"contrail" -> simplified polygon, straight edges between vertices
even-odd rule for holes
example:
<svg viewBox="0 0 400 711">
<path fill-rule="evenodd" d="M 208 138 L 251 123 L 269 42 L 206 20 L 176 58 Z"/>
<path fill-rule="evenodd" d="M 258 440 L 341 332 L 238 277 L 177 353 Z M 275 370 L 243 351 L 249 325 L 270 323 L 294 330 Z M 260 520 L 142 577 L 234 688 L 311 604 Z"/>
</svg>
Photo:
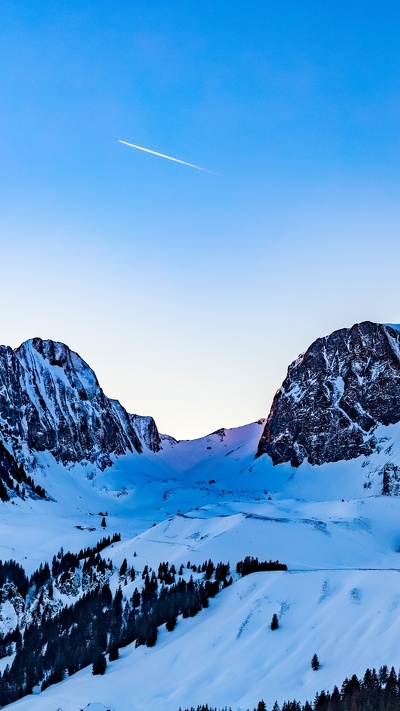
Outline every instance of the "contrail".
<svg viewBox="0 0 400 711">
<path fill-rule="evenodd" d="M 123 141 L 118 139 L 120 143 L 137 149 L 169 160 L 200 170 L 206 172 L 216 175 L 218 175 L 214 172 L 204 168 L 169 156 L 140 146 Z"/>
</svg>

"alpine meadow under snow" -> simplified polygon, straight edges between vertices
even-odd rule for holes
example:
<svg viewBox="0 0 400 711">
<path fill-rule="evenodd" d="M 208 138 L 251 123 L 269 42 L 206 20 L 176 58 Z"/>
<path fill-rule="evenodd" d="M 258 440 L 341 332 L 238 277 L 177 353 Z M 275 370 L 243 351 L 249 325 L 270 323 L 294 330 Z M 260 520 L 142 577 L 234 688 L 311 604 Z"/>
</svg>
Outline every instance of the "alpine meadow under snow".
<svg viewBox="0 0 400 711">
<path fill-rule="evenodd" d="M 120 605 L 121 626 L 141 609 L 131 601 L 149 587 L 162 562 L 187 586 L 205 584 L 204 562 L 230 563 L 230 569 L 201 608 L 177 616 L 170 632 L 164 622 L 158 626 L 155 643 L 132 641 L 119 647 L 118 659 L 109 662 L 110 638 L 105 640 L 106 672 L 93 675 L 93 665 L 71 669 L 68 660 L 59 681 L 45 671 L 32 689 L 22 678 L 20 698 L 8 707 L 22 711 L 76 711 L 95 701 L 114 711 L 179 710 L 203 704 L 240 711 L 254 708 L 262 698 L 269 708 L 288 699 L 312 700 L 318 690 L 331 689 L 353 674 L 362 675 L 367 667 L 400 666 L 400 440 L 400 333 L 397 327 L 366 322 L 319 340 L 292 364 L 267 418 L 232 430 L 223 429 L 194 441 L 179 441 L 159 433 L 153 419 L 127 413 L 119 402 L 107 399 L 90 367 L 63 344 L 33 339 L 16 350 L 0 348 L 0 477 L 3 488 L 0 522 L 0 559 L 21 564 L 30 583 L 24 598 L 8 576 L 1 584 L 0 631 L 4 637 L 18 627 L 22 640 L 12 638 L 0 658 L 1 683 L 12 674 L 24 637 L 88 595 L 107 587 L 106 606 Z M 258 571 L 242 577 L 235 567 L 248 556 L 287 565 L 287 570 Z M 98 551 L 105 562 L 88 569 L 89 552 L 106 536 L 111 541 Z M 160 577 L 149 611 L 173 583 Z M 71 567 L 61 568 L 68 551 L 80 557 Z M 31 576 L 47 563 L 51 572 L 39 578 Z M 320 669 L 311 669 L 312 655 L 318 654 Z M 35 656 L 45 658 L 46 644 L 40 644 Z M 270 629 L 274 613 L 278 618 L 278 629 Z"/>
</svg>

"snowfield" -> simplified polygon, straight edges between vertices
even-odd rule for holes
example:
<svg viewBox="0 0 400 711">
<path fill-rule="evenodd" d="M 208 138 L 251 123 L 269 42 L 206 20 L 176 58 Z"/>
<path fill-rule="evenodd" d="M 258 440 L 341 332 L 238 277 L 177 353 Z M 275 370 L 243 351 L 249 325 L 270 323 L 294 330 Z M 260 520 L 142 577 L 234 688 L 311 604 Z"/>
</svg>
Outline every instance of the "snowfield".
<svg viewBox="0 0 400 711">
<path fill-rule="evenodd" d="M 177 442 L 163 437 L 161 452 L 134 453 L 115 459 L 113 466 L 102 472 L 93 465 L 64 468 L 48 454 L 42 455 L 34 478 L 56 501 L 14 499 L 14 503 L 1 504 L 0 531 L 0 559 L 15 558 L 30 573 L 61 548 L 75 552 L 117 531 L 123 539 L 103 552 L 118 568 L 125 557 L 139 574 L 146 565 L 156 569 L 161 561 L 187 566 L 188 561 L 197 565 L 206 560 L 230 562 L 234 584 L 221 592 L 194 618 L 180 619 L 171 634 L 162 625 L 155 648 L 128 646 L 120 650 L 120 659 L 108 664 L 105 676 L 93 676 L 89 667 L 38 694 L 27 696 L 7 708 L 23 711 L 77 711 L 90 702 L 100 702 L 115 711 L 177 710 L 203 703 L 240 711 L 253 708 L 262 697 L 270 710 L 275 700 L 312 700 L 317 690 L 331 689 L 353 673 L 361 676 L 367 667 L 400 666 L 400 499 L 381 495 L 383 468 L 388 461 L 400 465 L 400 426 L 394 425 L 377 429 L 378 446 L 371 457 L 313 467 L 304 463 L 297 470 L 288 465 L 273 466 L 268 456 L 253 459 L 265 421 L 232 430 L 224 430 L 192 442 Z M 288 572 L 260 572 L 241 578 L 235 572 L 236 562 L 248 555 L 288 564 Z M 15 623 L 12 606 L 6 602 L 0 606 L 0 627 L 7 629 Z M 141 576 L 123 587 L 124 596 L 130 597 Z M 322 666 L 316 673 L 309 666 L 315 652 Z M 280 628 L 271 632 L 270 625 L 273 613 L 278 615 Z M 110 582 L 113 592 L 119 583 L 115 574 Z M 101 518 L 107 512 L 105 531 L 101 526 Z"/>
<path fill-rule="evenodd" d="M 381 666 L 390 658 L 395 664 L 400 662 L 398 635 L 400 620 L 399 571 L 316 571 L 305 573 L 258 573 L 245 577 L 223 592 L 195 618 L 180 621 L 172 634 L 162 629 L 155 648 L 129 646 L 122 650 L 120 659 L 110 664 L 104 677 L 93 677 L 90 667 L 37 696 L 30 696 L 10 706 L 17 709 L 52 711 L 60 707 L 65 711 L 77 711 L 92 700 L 100 699 L 106 706 L 123 711 L 154 709 L 176 710 L 200 703 L 214 704 L 222 708 L 228 702 L 235 710 L 251 708 L 263 697 L 270 709 L 275 699 L 312 699 L 317 689 L 331 688 L 336 681 L 354 673 L 363 674 L 367 666 Z M 318 673 L 311 670 L 310 661 L 316 651 L 322 664 Z M 272 632 L 269 627 L 274 611 L 279 615 L 280 628 Z"/>
</svg>

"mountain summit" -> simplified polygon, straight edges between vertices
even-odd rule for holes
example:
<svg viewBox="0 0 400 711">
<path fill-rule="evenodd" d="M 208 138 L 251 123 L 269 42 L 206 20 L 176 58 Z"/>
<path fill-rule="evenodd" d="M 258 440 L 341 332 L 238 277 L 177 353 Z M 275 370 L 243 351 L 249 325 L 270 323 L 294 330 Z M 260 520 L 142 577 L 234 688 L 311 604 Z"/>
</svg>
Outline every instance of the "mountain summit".
<svg viewBox="0 0 400 711">
<path fill-rule="evenodd" d="M 274 398 L 270 412 L 258 447 L 257 456 L 268 454 L 275 464 L 288 462 L 297 467 L 306 459 L 311 465 L 350 459 L 363 455 L 369 455 L 376 446 L 374 431 L 379 424 L 388 425 L 400 422 L 400 333 L 393 327 L 365 321 L 348 329 L 342 329 L 316 341 L 289 366 L 287 376 Z"/>
<path fill-rule="evenodd" d="M 100 386 L 94 372 L 82 358 L 62 343 L 35 338 L 25 342 L 15 350 L 5 346 L 0 346 L 0 408 L 1 428 L 4 444 L 17 460 L 30 468 L 35 464 L 35 453 L 47 451 L 53 455 L 55 460 L 65 465 L 86 461 L 96 464 L 101 470 L 111 464 L 111 455 L 119 455 L 134 451 L 141 452 L 144 446 L 157 451 L 159 444 L 158 432 L 152 419 L 129 414 L 118 401 L 107 398 Z"/>
</svg>

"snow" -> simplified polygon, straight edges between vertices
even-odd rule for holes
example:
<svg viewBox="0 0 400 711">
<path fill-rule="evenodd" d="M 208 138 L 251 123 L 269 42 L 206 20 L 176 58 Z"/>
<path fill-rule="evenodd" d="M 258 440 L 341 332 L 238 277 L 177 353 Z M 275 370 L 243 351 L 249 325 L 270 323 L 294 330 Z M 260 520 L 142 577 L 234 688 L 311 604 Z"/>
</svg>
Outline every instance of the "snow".
<svg viewBox="0 0 400 711">
<path fill-rule="evenodd" d="M 344 392 L 344 382 L 343 377 L 339 375 L 333 382 L 336 391 L 338 395 L 337 400 L 339 401 Z"/>
<path fill-rule="evenodd" d="M 253 459 L 265 421 L 232 430 L 223 430 L 198 440 L 172 443 L 164 439 L 161 452 L 133 453 L 114 460 L 113 466 L 102 472 L 94 465 L 63 467 L 49 454 L 42 454 L 34 478 L 56 501 L 20 501 L 1 505 L 0 528 L 0 559 L 18 559 L 30 573 L 61 548 L 75 551 L 117 531 L 123 538 L 103 553 L 119 568 L 124 558 L 139 572 L 147 565 L 155 569 L 161 561 L 177 564 L 229 561 L 235 581 L 194 618 L 180 619 L 172 634 L 162 627 L 155 648 L 129 646 L 120 650 L 120 659 L 109 664 L 104 676 L 92 676 L 90 667 L 39 694 L 20 699 L 9 707 L 18 711 L 77 711 L 95 700 L 114 711 L 143 711 L 150 708 L 172 711 L 204 703 L 222 708 L 231 704 L 233 711 L 252 709 L 262 697 L 270 709 L 274 702 L 292 698 L 312 700 L 317 690 L 331 689 L 353 673 L 362 675 L 366 668 L 386 664 L 400 667 L 400 498 L 382 496 L 382 470 L 387 461 L 400 466 L 400 426 L 376 428 L 377 447 L 371 457 L 316 466 L 304 463 L 296 470 L 288 464 L 275 467 L 267 456 Z M 241 579 L 234 573 L 236 563 L 247 555 L 288 564 L 288 572 L 256 573 Z M 3 618 L 12 620 L 12 606 L 7 602 L 0 607 Z M 309 663 L 316 652 L 322 664 L 315 673 Z M 279 629 L 271 631 L 270 624 L 273 613 L 279 616 Z M 141 579 L 122 587 L 128 597 Z M 102 530 L 100 512 L 108 511 L 106 530 Z M 114 590 L 118 583 L 116 574 L 110 582 Z"/>
<path fill-rule="evenodd" d="M 104 677 L 92 677 L 90 668 L 45 691 L 38 697 L 28 697 L 14 704 L 15 708 L 47 711 L 61 704 L 64 711 L 74 711 L 95 696 L 119 711 L 131 711 L 133 698 L 137 711 L 151 707 L 170 711 L 199 703 L 209 703 L 222 708 L 228 702 L 236 710 L 252 708 L 261 697 L 271 706 L 276 698 L 312 699 L 317 689 L 329 688 L 352 673 L 362 674 L 367 666 L 379 666 L 387 662 L 399 663 L 398 634 L 400 619 L 399 571 L 327 570 L 302 573 L 257 573 L 243 578 L 211 601 L 210 607 L 193 619 L 181 620 L 171 635 L 162 628 L 156 647 L 152 649 L 129 647 L 122 650 L 120 660 L 109 664 Z M 310 662 L 314 653 L 318 654 L 322 666 L 317 675 L 311 670 Z M 280 628 L 272 633 L 269 626 L 274 612 L 279 616 Z"/>
</svg>

